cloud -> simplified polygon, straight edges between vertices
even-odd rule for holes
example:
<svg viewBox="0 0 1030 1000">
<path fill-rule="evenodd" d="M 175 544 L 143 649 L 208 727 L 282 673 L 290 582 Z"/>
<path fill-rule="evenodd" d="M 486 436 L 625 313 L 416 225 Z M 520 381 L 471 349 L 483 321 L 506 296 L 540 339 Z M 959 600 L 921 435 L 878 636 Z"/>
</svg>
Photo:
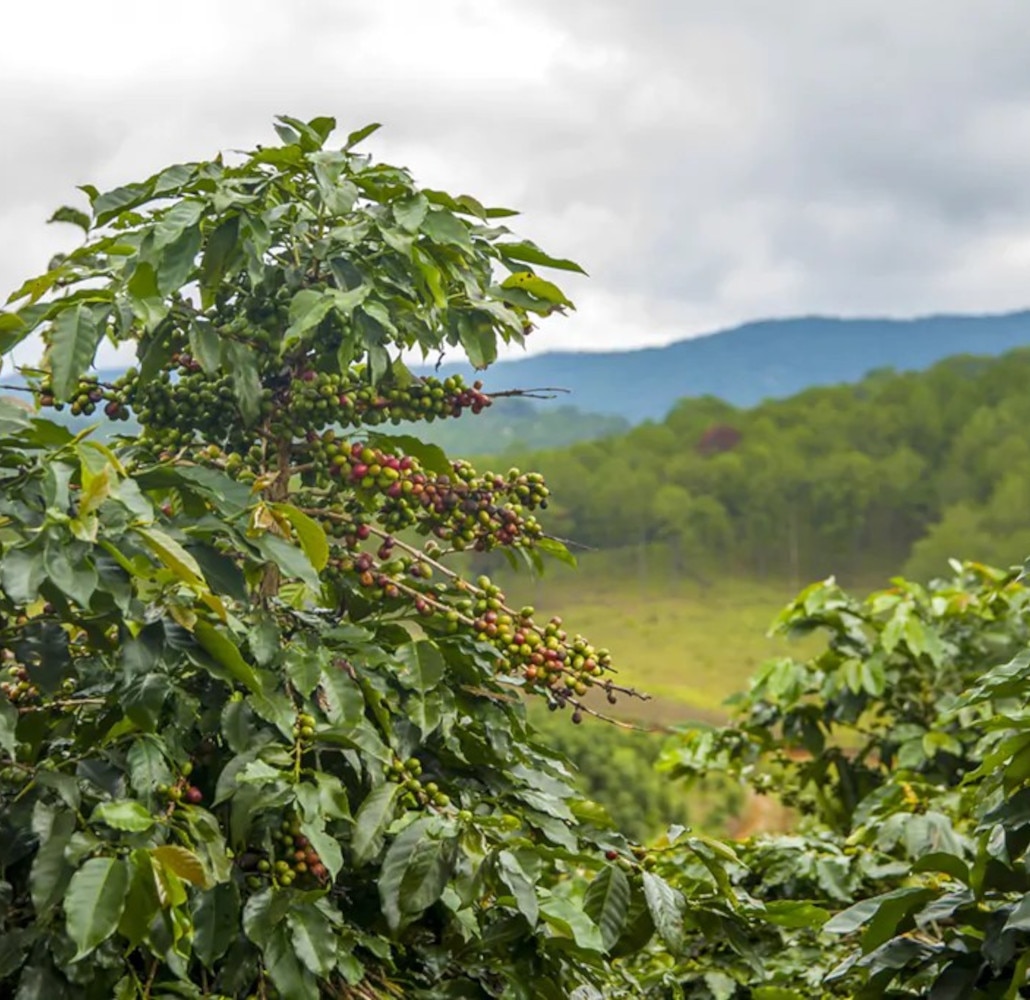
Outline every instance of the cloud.
<svg viewBox="0 0 1030 1000">
<path fill-rule="evenodd" d="M 377 119 L 387 125 L 370 146 L 380 156 L 406 163 L 424 183 L 462 190 L 524 210 L 517 229 L 558 253 L 582 260 L 592 279 L 567 282 L 580 311 L 546 325 L 531 347 L 595 349 L 665 342 L 750 318 L 814 312 L 905 315 L 943 311 L 993 311 L 1024 306 L 1030 227 L 1030 74 L 1024 41 L 1030 32 L 1030 7 L 1005 0 L 915 0 L 903 5 L 877 0 L 793 0 L 788 4 L 741 0 L 702 5 L 669 0 L 570 0 L 499 5 L 463 0 L 399 0 L 379 5 L 323 0 L 295 3 L 185 0 L 173 8 L 108 0 L 85 5 L 56 0 L 45 7 L 22 5 L 7 15 L 15 42 L 0 67 L 0 100 L 7 138 L 0 160 L 0 287 L 12 287 L 73 237 L 73 230 L 43 224 L 54 207 L 74 199 L 76 183 L 118 184 L 171 162 L 264 140 L 274 113 L 335 114 L 346 128 Z"/>
</svg>

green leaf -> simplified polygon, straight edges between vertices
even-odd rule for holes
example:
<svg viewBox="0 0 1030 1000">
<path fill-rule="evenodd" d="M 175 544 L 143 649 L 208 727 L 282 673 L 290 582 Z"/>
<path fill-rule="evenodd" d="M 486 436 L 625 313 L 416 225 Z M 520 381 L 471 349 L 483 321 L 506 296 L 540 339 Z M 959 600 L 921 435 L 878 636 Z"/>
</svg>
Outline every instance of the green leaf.
<svg viewBox="0 0 1030 1000">
<path fill-rule="evenodd" d="M 84 232 L 88 233 L 91 227 L 91 222 L 88 214 L 71 206 L 62 206 L 56 210 L 48 220 L 48 223 L 62 222 L 72 224 L 81 228 Z"/>
<path fill-rule="evenodd" d="M 314 975 L 300 963 L 287 924 L 278 926 L 265 947 L 263 958 L 270 977 L 280 996 L 289 1000 L 319 1000 L 322 995 Z"/>
<path fill-rule="evenodd" d="M 202 217 L 205 207 L 204 203 L 198 200 L 186 198 L 177 202 L 164 212 L 154 228 L 154 249 L 160 249 L 177 242 L 183 233 L 197 224 Z"/>
<path fill-rule="evenodd" d="M 406 644 L 398 648 L 395 653 L 397 665 L 396 678 L 405 687 L 423 693 L 430 691 L 444 678 L 445 666 L 442 655 L 434 643 L 425 640 Z"/>
<path fill-rule="evenodd" d="M 452 475 L 454 470 L 452 464 L 440 447 L 411 435 L 382 434 L 371 430 L 368 436 L 371 443 L 381 448 L 417 459 L 425 470 L 442 475 Z"/>
<path fill-rule="evenodd" d="M 198 642 L 205 651 L 228 671 L 231 676 L 252 691 L 257 692 L 261 690 L 260 681 L 252 666 L 245 660 L 236 644 L 226 633 L 202 619 L 195 624 L 194 633 Z"/>
<path fill-rule="evenodd" d="M 236 341 L 227 341 L 224 346 L 228 367 L 232 372 L 234 394 L 245 422 L 249 424 L 256 422 L 261 412 L 262 386 L 259 373 L 257 355 L 249 345 Z"/>
<path fill-rule="evenodd" d="M 201 569 L 195 558 L 178 542 L 161 529 L 153 526 L 138 526 L 136 530 L 164 565 L 173 571 L 180 579 L 189 584 L 207 589 Z"/>
<path fill-rule="evenodd" d="M 533 243 L 526 241 L 519 242 L 495 244 L 495 248 L 503 258 L 568 271 L 586 274 L 582 267 L 571 260 L 554 258 L 542 251 Z"/>
<path fill-rule="evenodd" d="M 325 530 L 317 521 L 291 504 L 274 504 L 272 508 L 287 518 L 293 528 L 304 551 L 315 570 L 320 571 L 326 566 L 329 556 L 329 547 Z"/>
<path fill-rule="evenodd" d="M 0 357 L 6 354 L 19 344 L 32 331 L 29 326 L 19 315 L 0 311 Z"/>
<path fill-rule="evenodd" d="M 48 338 L 49 346 L 48 354 L 52 373 L 53 390 L 56 400 L 67 400 L 77 387 L 80 376 L 85 373 L 92 363 L 103 332 L 92 309 L 83 302 L 61 310 L 52 324 Z"/>
<path fill-rule="evenodd" d="M 371 123 L 349 134 L 346 142 L 343 148 L 346 152 L 350 150 L 382 127 L 380 123 Z"/>
<path fill-rule="evenodd" d="M 278 566 L 284 576 L 301 580 L 310 587 L 316 590 L 321 586 L 319 576 L 302 549 L 275 535 L 266 532 L 252 541 L 268 561 Z"/>
<path fill-rule="evenodd" d="M 772 900 L 765 904 L 764 918 L 770 923 L 787 928 L 817 928 L 826 923 L 830 915 L 826 910 L 807 901 L 779 900 Z"/>
<path fill-rule="evenodd" d="M 479 370 L 485 369 L 496 360 L 497 356 L 496 334 L 491 326 L 465 323 L 459 327 L 459 339 L 473 367 Z"/>
<path fill-rule="evenodd" d="M 955 855 L 944 852 L 935 852 L 919 857 L 912 865 L 912 872 L 943 872 L 966 885 L 970 885 L 970 870 L 965 861 Z"/>
<path fill-rule="evenodd" d="M 570 900 L 559 897 L 553 897 L 542 902 L 540 906 L 540 914 L 546 924 L 561 935 L 571 938 L 582 949 L 598 952 L 605 952 L 605 945 L 599 928 L 589 917 Z"/>
<path fill-rule="evenodd" d="M 158 260 L 157 275 L 157 284 L 160 291 L 165 294 L 177 291 L 193 277 L 197 258 L 202 244 L 200 225 L 194 225 L 184 231 L 174 242 L 164 249 Z"/>
<path fill-rule="evenodd" d="M 323 912 L 308 903 L 290 908 L 287 914 L 286 920 L 291 932 L 292 943 L 298 957 L 311 972 L 320 977 L 327 977 L 336 965 L 338 935 L 335 928 Z"/>
<path fill-rule="evenodd" d="M 374 858 L 381 850 L 385 831 L 394 817 L 396 800 L 401 788 L 397 783 L 387 782 L 373 790 L 362 804 L 355 818 L 355 824 L 351 846 L 352 859 L 355 866 L 361 866 Z"/>
<path fill-rule="evenodd" d="M 631 898 L 631 890 L 630 883 L 621 869 L 614 865 L 608 865 L 593 880 L 588 887 L 584 897 L 584 911 L 600 929 L 606 951 L 610 950 L 621 936 L 628 916 Z"/>
<path fill-rule="evenodd" d="M 424 194 L 418 193 L 413 196 L 395 201 L 392 206 L 393 215 L 399 225 L 409 232 L 416 232 L 424 220 L 429 209 L 429 203 Z"/>
<path fill-rule="evenodd" d="M 91 858 L 71 878 L 64 900 L 67 933 L 78 949 L 72 961 L 77 961 L 92 951 L 115 932 L 124 906 L 129 884 L 128 872 L 124 861 L 112 858 Z"/>
<path fill-rule="evenodd" d="M 234 881 L 215 886 L 206 892 L 201 892 L 194 897 L 192 912 L 194 927 L 194 937 L 193 948 L 196 955 L 208 969 L 213 969 L 216 964 L 226 953 L 238 934 L 241 912 L 239 890 Z"/>
<path fill-rule="evenodd" d="M 17 708 L 7 697 L 0 698 L 0 749 L 11 759 L 15 759 L 15 754 L 17 742 L 16 735 L 16 729 L 19 717 Z"/>
<path fill-rule="evenodd" d="M 529 923 L 530 927 L 535 927 L 539 918 L 539 904 L 536 896 L 534 880 L 525 872 L 515 855 L 505 849 L 498 853 L 496 860 L 497 874 L 505 886 L 510 890 L 518 908 Z"/>
<path fill-rule="evenodd" d="M 147 331 L 153 331 L 168 313 L 168 306 L 161 295 L 155 269 L 149 262 L 141 261 L 136 267 L 126 286 L 129 296 L 129 305 L 134 315 L 142 321 Z"/>
<path fill-rule="evenodd" d="M 301 697 L 307 698 L 318 684 L 321 678 L 323 667 L 327 659 L 325 651 L 316 647 L 293 644 L 287 650 L 285 669 L 291 683 Z"/>
<path fill-rule="evenodd" d="M 195 317 L 190 320 L 190 353 L 200 361 L 200 366 L 206 375 L 214 375 L 221 366 L 221 341 L 213 325 L 202 317 Z"/>
<path fill-rule="evenodd" d="M 791 989 L 772 986 L 760 986 L 753 989 L 751 995 L 753 1000 L 809 1000 L 810 994 L 803 994 Z"/>
<path fill-rule="evenodd" d="M 46 578 L 46 571 L 42 555 L 37 542 L 32 547 L 10 549 L 4 552 L 0 564 L 0 581 L 9 597 L 18 604 L 29 604 L 38 597 L 40 587 Z"/>
<path fill-rule="evenodd" d="M 857 903 L 836 914 L 822 928 L 827 933 L 845 935 L 853 932 L 866 924 L 870 925 L 863 938 L 863 951 L 868 951 L 890 938 L 904 918 L 933 895 L 933 890 L 917 887 L 904 887 Z"/>
<path fill-rule="evenodd" d="M 529 271 L 520 271 L 508 277 L 500 286 L 504 289 L 515 289 L 525 292 L 534 297 L 556 305 L 572 307 L 572 303 L 564 294 L 558 286 L 540 277 Z"/>
<path fill-rule="evenodd" d="M 684 903 L 682 895 L 658 875 L 645 871 L 642 876 L 642 885 L 646 901 L 656 929 L 661 938 L 673 952 L 677 952 L 682 944 L 683 928 L 683 911 Z"/>
<path fill-rule="evenodd" d="M 97 571 L 91 563 L 81 557 L 73 559 L 67 540 L 59 540 L 51 535 L 47 537 L 44 553 L 43 562 L 46 573 L 51 582 L 70 598 L 84 608 L 88 608 L 99 581 Z"/>
<path fill-rule="evenodd" d="M 37 919 L 44 917 L 51 908 L 60 902 L 64 895 L 74 870 L 65 858 L 65 852 L 76 826 L 75 816 L 70 812 L 61 812 L 56 815 L 48 837 L 38 850 L 32 864 L 29 881 L 31 896 Z"/>
<path fill-rule="evenodd" d="M 239 216 L 234 215 L 221 223 L 208 237 L 201 264 L 200 275 L 201 302 L 203 308 L 207 309 L 214 305 L 215 295 L 228 271 L 231 263 L 238 253 Z"/>
<path fill-rule="evenodd" d="M 136 183 L 120 187 L 91 198 L 95 225 L 102 225 L 124 211 L 136 207 L 148 198 L 152 190 L 152 185 L 145 183 Z"/>
<path fill-rule="evenodd" d="M 404 920 L 420 914 L 439 899 L 453 869 L 453 855 L 452 842 L 441 839 L 438 818 L 426 817 L 415 821 L 398 835 L 387 850 L 377 879 L 383 912 L 391 929 L 397 930 Z"/>
<path fill-rule="evenodd" d="M 302 289 L 295 294 L 291 301 L 288 316 L 290 325 L 285 332 L 282 349 L 285 351 L 298 341 L 304 340 L 307 333 L 316 328 L 334 307 L 335 299 L 326 292 L 314 289 Z"/>
<path fill-rule="evenodd" d="M 343 867 L 343 854 L 338 840 L 318 827 L 305 823 L 302 827 L 302 831 L 329 872 L 332 879 L 335 879 Z"/>
<path fill-rule="evenodd" d="M 576 558 L 566 545 L 556 539 L 544 536 L 536 540 L 535 545 L 536 549 L 559 562 L 574 568 L 578 565 Z"/>
<path fill-rule="evenodd" d="M 154 740 L 145 736 L 135 738 L 127 753 L 130 783 L 135 791 L 141 795 L 153 794 L 158 785 L 171 783 L 172 774 L 161 749 Z"/>
<path fill-rule="evenodd" d="M 109 802 L 100 803 L 94 810 L 90 822 L 100 822 L 115 829 L 131 832 L 141 832 L 151 829 L 155 823 L 155 819 L 143 804 L 135 800 L 122 799 Z"/>
<path fill-rule="evenodd" d="M 471 253 L 473 249 L 468 227 L 456 216 L 446 209 L 434 208 L 425 215 L 419 230 L 434 242 L 443 245 L 452 245 Z"/>
<path fill-rule="evenodd" d="M 269 888 L 250 897 L 244 907 L 242 923 L 244 931 L 248 938 L 260 947 L 265 948 L 288 911 L 295 898 L 294 893 L 280 888 Z"/>
</svg>

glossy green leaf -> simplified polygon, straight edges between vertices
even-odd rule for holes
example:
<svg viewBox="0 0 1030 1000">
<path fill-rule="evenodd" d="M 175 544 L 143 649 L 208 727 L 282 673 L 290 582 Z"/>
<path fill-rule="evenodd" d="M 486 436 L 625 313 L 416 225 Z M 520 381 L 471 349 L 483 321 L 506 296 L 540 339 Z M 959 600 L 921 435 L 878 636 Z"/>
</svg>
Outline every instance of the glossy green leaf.
<svg viewBox="0 0 1030 1000">
<path fill-rule="evenodd" d="M 519 910 L 533 928 L 537 925 L 539 915 L 539 907 L 533 879 L 525 872 L 515 855 L 505 849 L 497 854 L 496 861 L 497 875 L 513 896 Z"/>
<path fill-rule="evenodd" d="M 99 822 L 115 829 L 132 832 L 143 832 L 152 828 L 155 823 L 155 818 L 145 806 L 134 800 L 123 799 L 100 803 L 94 810 L 92 816 L 92 822 Z"/>
<path fill-rule="evenodd" d="M 204 621 L 198 621 L 194 630 L 194 634 L 202 648 L 230 673 L 232 677 L 253 691 L 259 691 L 261 687 L 260 681 L 252 666 L 244 658 L 235 642 L 229 637 L 227 633 Z"/>
<path fill-rule="evenodd" d="M 540 917 L 554 931 L 573 940 L 578 947 L 588 951 L 603 952 L 605 947 L 600 929 L 586 914 L 570 900 L 559 897 L 553 897 L 540 903 Z"/>
<path fill-rule="evenodd" d="M 93 310 L 86 303 L 80 303 L 61 310 L 54 321 L 49 334 L 49 354 L 54 395 L 59 400 L 67 400 L 77 387 L 80 376 L 85 373 L 92 363 L 103 332 L 102 326 L 98 323 Z"/>
<path fill-rule="evenodd" d="M 440 683 L 445 674 L 445 664 L 442 656 L 436 645 L 428 641 L 420 641 L 406 644 L 398 648 L 395 655 L 398 668 L 396 674 L 397 680 L 406 687 L 422 693 L 430 691 Z"/>
<path fill-rule="evenodd" d="M 192 914 L 195 933 L 193 947 L 195 953 L 208 969 L 213 969 L 218 961 L 223 958 L 239 932 L 241 913 L 239 890 L 235 882 L 231 881 L 195 895 L 192 907 Z"/>
<path fill-rule="evenodd" d="M 321 910 L 310 904 L 302 904 L 290 909 L 285 918 L 291 932 L 292 944 L 300 960 L 315 975 L 321 977 L 328 976 L 335 966 L 338 946 L 338 937 L 336 929 Z"/>
<path fill-rule="evenodd" d="M 88 233 L 91 227 L 90 216 L 86 213 L 69 206 L 62 206 L 56 210 L 48 220 L 49 223 L 60 222 L 69 223 L 79 227 L 85 232 Z"/>
<path fill-rule="evenodd" d="M 85 957 L 115 932 L 124 906 L 129 882 L 128 872 L 124 860 L 99 856 L 86 861 L 72 876 L 64 900 L 67 933 L 76 946 L 75 960 Z"/>
<path fill-rule="evenodd" d="M 528 241 L 523 242 L 501 243 L 497 244 L 496 248 L 503 258 L 568 271 L 586 274 L 582 267 L 570 260 L 552 257 Z"/>
<path fill-rule="evenodd" d="M 362 804 L 355 817 L 355 824 L 351 844 L 351 853 L 354 865 L 360 866 L 368 862 L 381 850 L 386 828 L 394 818 L 396 801 L 401 788 L 395 783 L 387 782 L 372 791 Z"/>
<path fill-rule="evenodd" d="M 642 875 L 642 885 L 644 894 L 655 928 L 662 939 L 674 953 L 681 947 L 683 934 L 683 915 L 684 901 L 681 893 L 672 887 L 661 877 L 651 872 L 645 871 Z"/>
<path fill-rule="evenodd" d="M 621 937 L 628 917 L 631 900 L 631 889 L 629 881 L 621 869 L 615 865 L 608 865 L 592 880 L 586 891 L 583 904 L 585 912 L 600 929 L 605 949 L 610 950 Z"/>
<path fill-rule="evenodd" d="M 292 504 L 275 504 L 274 509 L 283 515 L 291 524 L 304 551 L 315 570 L 320 571 L 326 566 L 329 556 L 329 547 L 325 531 L 319 523 Z"/>
</svg>

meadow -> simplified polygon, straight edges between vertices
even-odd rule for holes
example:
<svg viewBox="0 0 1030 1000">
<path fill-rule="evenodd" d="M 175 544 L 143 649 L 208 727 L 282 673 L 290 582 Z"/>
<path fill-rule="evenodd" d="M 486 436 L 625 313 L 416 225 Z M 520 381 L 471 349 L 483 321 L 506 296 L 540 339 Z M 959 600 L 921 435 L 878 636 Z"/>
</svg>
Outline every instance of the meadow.
<svg viewBox="0 0 1030 1000">
<path fill-rule="evenodd" d="M 660 547 L 647 550 L 619 550 L 582 553 L 576 569 L 550 564 L 542 578 L 523 573 L 495 573 L 514 602 L 534 604 L 540 616 L 560 612 L 567 628 L 587 634 L 595 644 L 610 648 L 622 681 L 652 695 L 650 702 L 621 701 L 611 713 L 623 719 L 664 726 L 694 722 L 720 722 L 728 716 L 728 697 L 746 688 L 750 675 L 768 658 L 803 654 L 817 645 L 768 634 L 777 615 L 799 588 L 786 577 L 761 579 L 725 576 L 702 580 L 674 572 Z"/>
</svg>

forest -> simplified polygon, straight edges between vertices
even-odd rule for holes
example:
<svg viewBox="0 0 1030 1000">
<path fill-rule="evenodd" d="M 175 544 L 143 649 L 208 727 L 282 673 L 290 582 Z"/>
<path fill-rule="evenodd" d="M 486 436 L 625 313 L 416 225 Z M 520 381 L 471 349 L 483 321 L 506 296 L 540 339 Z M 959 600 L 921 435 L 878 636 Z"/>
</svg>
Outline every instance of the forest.
<svg viewBox="0 0 1030 1000">
<path fill-rule="evenodd" d="M 1002 565 L 1020 562 L 1030 550 L 1030 443 L 1025 432 L 1030 406 L 1025 387 L 1030 376 L 1030 350 L 1018 349 L 996 358 L 953 357 L 923 372 L 877 371 L 853 385 L 813 388 L 789 398 L 739 410 L 716 398 L 682 399 L 662 422 L 649 422 L 626 433 L 565 448 L 514 455 L 517 464 L 542 470 L 557 497 L 548 514 L 555 533 L 585 547 L 605 549 L 659 543 L 669 546 L 683 573 L 702 580 L 720 572 L 787 578 L 797 583 L 833 573 L 852 579 L 885 578 L 899 571 L 918 579 L 948 572 L 948 558 L 973 558 Z"/>
</svg>

